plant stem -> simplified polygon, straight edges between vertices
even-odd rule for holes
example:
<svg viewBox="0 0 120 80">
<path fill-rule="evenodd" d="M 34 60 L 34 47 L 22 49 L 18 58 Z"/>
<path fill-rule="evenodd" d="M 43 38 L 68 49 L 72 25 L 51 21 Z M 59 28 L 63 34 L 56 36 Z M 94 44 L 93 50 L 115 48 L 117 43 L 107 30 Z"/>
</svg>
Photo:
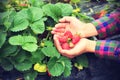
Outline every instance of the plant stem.
<svg viewBox="0 0 120 80">
<path fill-rule="evenodd" d="M 47 41 L 49 39 L 50 33 L 49 31 L 46 38 Z"/>
</svg>

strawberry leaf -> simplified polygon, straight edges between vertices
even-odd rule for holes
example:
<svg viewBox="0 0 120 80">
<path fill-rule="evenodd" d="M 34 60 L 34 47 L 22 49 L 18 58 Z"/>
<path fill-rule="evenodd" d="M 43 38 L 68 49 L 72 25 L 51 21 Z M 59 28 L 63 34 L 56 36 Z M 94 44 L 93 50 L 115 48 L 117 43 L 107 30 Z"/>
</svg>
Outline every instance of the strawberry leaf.
<svg viewBox="0 0 120 80">
<path fill-rule="evenodd" d="M 86 55 L 81 55 L 76 58 L 76 63 L 77 61 L 78 65 L 80 65 L 84 67 L 88 67 L 88 59 Z"/>
<path fill-rule="evenodd" d="M 59 52 L 57 50 L 55 47 L 47 46 L 49 47 L 45 47 L 40 50 L 47 56 L 50 57 L 55 57 L 59 58 L 60 56 Z"/>
<path fill-rule="evenodd" d="M 18 50 L 17 46 L 10 45 L 9 43 L 5 43 L 0 50 L 1 50 L 0 53 L 0 57 L 5 57 L 9 56 L 14 53 Z"/>
<path fill-rule="evenodd" d="M 45 57 L 45 56 L 39 47 L 37 50 L 38 51 L 32 52 L 32 56 L 30 57 L 31 61 L 31 62 L 35 63 L 39 61 L 42 61 Z"/>
<path fill-rule="evenodd" d="M 17 70 L 20 71 L 24 71 L 28 70 L 32 67 L 32 63 L 30 61 L 26 60 L 24 61 L 19 63 L 15 63 L 14 65 Z"/>
<path fill-rule="evenodd" d="M 57 22 L 58 22 L 59 18 L 62 17 L 62 12 L 61 8 L 60 8 L 57 6 L 53 4 L 45 4 L 47 5 L 43 6 L 43 10 L 46 15 L 51 17 L 52 18 Z"/>
<path fill-rule="evenodd" d="M 16 36 L 13 36 L 9 38 L 9 43 L 12 45 L 22 45 L 24 42 L 24 40 L 22 36 L 20 35 Z"/>
<path fill-rule="evenodd" d="M 27 80 L 35 80 L 35 79 L 37 76 L 38 75 L 36 71 L 30 70 L 28 72 L 27 70 L 24 74 L 24 79 Z"/>
<path fill-rule="evenodd" d="M 37 44 L 33 43 L 24 43 L 26 44 L 22 45 L 22 47 L 24 50 L 28 50 L 26 51 L 32 52 L 36 51 L 38 47 Z"/>
<path fill-rule="evenodd" d="M 13 25 L 13 27 L 11 27 L 11 31 L 15 32 L 24 30 L 28 27 L 29 23 L 27 19 L 26 10 L 23 10 L 19 12 L 15 15 Z"/>
<path fill-rule="evenodd" d="M 31 28 L 35 34 L 40 34 L 44 32 L 45 30 L 45 26 L 43 20 L 39 20 L 35 22 L 30 25 Z"/>
<path fill-rule="evenodd" d="M 41 8 L 35 7 L 30 7 L 27 12 L 29 20 L 31 21 L 29 22 L 34 22 L 42 18 L 43 16 L 43 12 Z"/>
<path fill-rule="evenodd" d="M 65 67 L 61 62 L 60 63 L 56 57 L 54 57 L 50 59 L 48 63 L 48 70 L 52 76 L 60 76 L 64 71 Z"/>
<path fill-rule="evenodd" d="M 59 62 L 63 62 L 63 63 L 65 67 L 63 74 L 65 77 L 69 76 L 71 74 L 72 66 L 71 60 L 66 57 L 63 57 L 63 56 L 57 61 Z"/>
<path fill-rule="evenodd" d="M 44 40 L 45 46 L 51 46 L 52 47 L 53 46 L 53 42 L 49 40 L 46 40 L 45 42 Z"/>
<path fill-rule="evenodd" d="M 72 13 L 73 7 L 69 4 L 60 3 L 56 3 L 55 6 L 59 7 L 62 11 L 62 16 L 68 16 Z"/>
<path fill-rule="evenodd" d="M 8 71 L 11 71 L 13 69 L 13 65 L 10 61 L 9 59 L 4 58 L 0 60 L 1 61 L 0 64 L 1 62 L 1 66 L 4 70 Z"/>
<path fill-rule="evenodd" d="M 5 32 L 1 32 L 0 30 L 0 49 L 2 47 L 5 42 L 7 34 Z"/>
</svg>

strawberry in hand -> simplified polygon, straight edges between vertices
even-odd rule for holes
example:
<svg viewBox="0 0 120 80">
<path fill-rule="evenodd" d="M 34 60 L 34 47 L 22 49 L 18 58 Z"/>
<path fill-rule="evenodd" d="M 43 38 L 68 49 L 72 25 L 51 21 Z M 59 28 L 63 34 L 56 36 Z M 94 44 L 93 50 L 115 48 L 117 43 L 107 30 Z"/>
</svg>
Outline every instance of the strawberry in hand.
<svg viewBox="0 0 120 80">
<path fill-rule="evenodd" d="M 64 36 L 67 36 L 68 38 L 72 38 L 73 36 L 71 32 L 70 31 L 66 31 L 64 34 Z"/>
<path fill-rule="evenodd" d="M 59 38 L 59 42 L 64 43 L 68 41 L 68 37 L 66 36 L 62 36 L 60 37 Z"/>
<path fill-rule="evenodd" d="M 73 35 L 70 31 L 66 31 L 63 36 L 61 36 L 59 37 L 59 41 L 61 44 L 62 49 L 64 49 L 68 50 L 74 47 L 76 43 L 78 43 L 80 39 L 80 35 L 78 34 Z"/>
<path fill-rule="evenodd" d="M 61 45 L 62 49 L 64 49 L 69 50 L 70 48 L 69 44 L 68 43 L 64 43 Z"/>
<path fill-rule="evenodd" d="M 72 39 L 72 43 L 75 44 L 78 42 L 79 42 L 80 38 L 81 37 L 77 34 L 75 34 Z"/>
</svg>

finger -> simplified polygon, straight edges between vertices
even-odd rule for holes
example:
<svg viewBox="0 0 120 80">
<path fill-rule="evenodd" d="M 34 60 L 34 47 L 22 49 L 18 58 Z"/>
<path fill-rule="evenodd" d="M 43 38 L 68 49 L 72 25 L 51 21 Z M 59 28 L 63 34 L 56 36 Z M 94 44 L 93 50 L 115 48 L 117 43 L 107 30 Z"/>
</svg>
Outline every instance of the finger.
<svg viewBox="0 0 120 80">
<path fill-rule="evenodd" d="M 63 36 L 62 35 L 64 34 L 65 30 L 63 29 L 58 29 L 56 30 L 57 29 L 53 30 L 52 29 L 51 34 L 55 34 Z"/>
<path fill-rule="evenodd" d="M 56 29 L 61 28 L 65 28 L 67 24 L 68 26 L 68 23 L 67 23 L 59 23 L 55 25 L 55 27 Z"/>
<path fill-rule="evenodd" d="M 54 41 L 54 43 L 58 51 L 61 52 L 62 49 L 60 43 L 58 39 L 59 36 L 58 35 L 54 35 L 53 37 Z"/>
<path fill-rule="evenodd" d="M 71 23 L 69 22 L 73 21 L 74 17 L 64 16 L 66 17 L 64 17 L 58 21 L 60 22 L 64 23 L 63 22 Z"/>
<path fill-rule="evenodd" d="M 62 55 L 67 57 L 70 58 L 74 58 L 75 56 L 70 53 L 72 51 L 70 50 L 63 50 L 62 48 L 61 53 Z"/>
<path fill-rule="evenodd" d="M 53 28 L 54 29 L 51 31 L 62 33 L 66 32 L 65 31 L 65 29 L 61 28 L 59 29 Z"/>
</svg>

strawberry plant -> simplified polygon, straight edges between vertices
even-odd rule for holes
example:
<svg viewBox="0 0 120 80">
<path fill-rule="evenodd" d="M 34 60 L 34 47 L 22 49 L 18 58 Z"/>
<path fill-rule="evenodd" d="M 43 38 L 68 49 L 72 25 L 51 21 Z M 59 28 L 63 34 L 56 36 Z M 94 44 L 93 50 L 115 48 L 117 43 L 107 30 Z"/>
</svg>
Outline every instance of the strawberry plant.
<svg viewBox="0 0 120 80">
<path fill-rule="evenodd" d="M 55 24 L 59 22 L 57 21 L 64 16 L 73 16 L 73 15 L 77 17 L 79 13 L 73 13 L 74 8 L 71 4 L 63 3 L 55 3 L 55 4 L 44 2 L 46 1 L 38 0 L 13 0 L 10 2 L 6 2 L 4 6 L 4 8 L 0 13 L 0 61 L 0 66 L 6 71 L 10 71 L 14 69 L 23 73 L 23 76 L 25 80 L 30 80 L 28 79 L 35 80 L 36 76 L 42 74 L 43 72 L 47 74 L 49 73 L 50 77 L 54 77 L 63 76 L 65 77 L 70 76 L 72 67 L 73 67 L 72 63 L 78 63 L 84 67 L 88 67 L 88 64 L 86 56 L 82 55 L 80 55 L 85 57 L 83 58 L 77 58 L 77 62 L 76 60 L 72 60 L 59 54 L 59 53 L 54 45 L 53 40 L 51 33 L 51 31 Z M 75 37 L 69 32 L 68 32 L 64 35 L 66 36 L 63 42 L 69 41 L 70 40 L 66 38 L 70 38 Z M 79 39 L 78 35 L 71 41 L 75 44 Z M 69 45 L 65 44 L 64 43 L 64 48 L 68 49 Z M 82 64 L 86 64 L 85 66 Z"/>
</svg>

